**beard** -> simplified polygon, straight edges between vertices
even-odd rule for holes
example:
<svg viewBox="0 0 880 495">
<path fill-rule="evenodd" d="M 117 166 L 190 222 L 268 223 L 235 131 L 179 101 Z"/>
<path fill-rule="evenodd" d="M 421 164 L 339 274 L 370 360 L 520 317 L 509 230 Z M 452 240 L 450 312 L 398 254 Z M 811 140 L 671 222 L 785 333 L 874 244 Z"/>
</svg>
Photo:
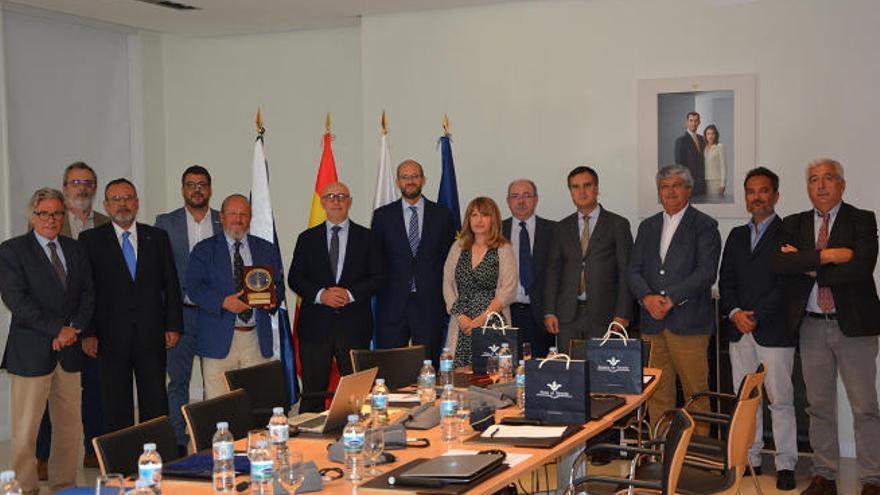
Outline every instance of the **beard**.
<svg viewBox="0 0 880 495">
<path fill-rule="evenodd" d="M 67 197 L 67 201 L 70 209 L 77 211 L 86 211 L 90 209 L 92 205 L 92 197 L 86 193 L 79 193 L 72 197 Z"/>
<path fill-rule="evenodd" d="M 414 189 L 408 190 L 405 188 L 401 190 L 401 193 L 404 198 L 411 200 L 416 199 L 420 197 L 422 193 L 421 187 L 416 186 Z"/>
<path fill-rule="evenodd" d="M 119 224 L 129 224 L 134 221 L 135 215 L 131 210 L 119 210 L 112 214 L 108 213 L 109 216 L 114 223 Z"/>
<path fill-rule="evenodd" d="M 208 205 L 209 199 L 205 194 L 196 193 L 192 195 L 184 198 L 185 200 L 185 204 L 191 208 L 198 209 L 206 207 Z"/>
</svg>

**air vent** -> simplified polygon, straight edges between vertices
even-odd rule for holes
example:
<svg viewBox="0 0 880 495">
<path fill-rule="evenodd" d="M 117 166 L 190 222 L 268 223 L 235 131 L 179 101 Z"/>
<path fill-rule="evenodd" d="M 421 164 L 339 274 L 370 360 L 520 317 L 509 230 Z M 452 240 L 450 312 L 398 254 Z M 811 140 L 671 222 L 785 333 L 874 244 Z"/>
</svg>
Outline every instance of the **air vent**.
<svg viewBox="0 0 880 495">
<path fill-rule="evenodd" d="M 182 3 L 172 1 L 168 0 L 135 0 L 143 3 L 147 3 L 163 7 L 181 11 L 201 10 L 202 8 Z"/>
</svg>

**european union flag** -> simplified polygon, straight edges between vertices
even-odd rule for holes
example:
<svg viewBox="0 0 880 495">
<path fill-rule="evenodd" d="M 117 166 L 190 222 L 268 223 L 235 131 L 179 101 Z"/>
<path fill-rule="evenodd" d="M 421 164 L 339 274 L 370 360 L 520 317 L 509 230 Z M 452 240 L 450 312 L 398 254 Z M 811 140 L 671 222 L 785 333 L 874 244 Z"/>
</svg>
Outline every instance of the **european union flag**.
<svg viewBox="0 0 880 495">
<path fill-rule="evenodd" d="M 457 188 L 457 184 L 451 147 L 450 140 L 448 135 L 444 135 L 440 139 L 442 170 L 437 202 L 441 205 L 445 206 L 451 210 L 454 216 L 456 231 L 461 231 L 461 216 Z"/>
</svg>

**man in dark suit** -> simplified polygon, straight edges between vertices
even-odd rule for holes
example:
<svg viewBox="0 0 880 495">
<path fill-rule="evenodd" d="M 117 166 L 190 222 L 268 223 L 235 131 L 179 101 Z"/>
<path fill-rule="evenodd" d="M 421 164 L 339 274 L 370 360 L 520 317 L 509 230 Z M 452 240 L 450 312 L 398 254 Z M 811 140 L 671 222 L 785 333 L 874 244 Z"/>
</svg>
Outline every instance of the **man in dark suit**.
<svg viewBox="0 0 880 495">
<path fill-rule="evenodd" d="M 175 346 L 182 330 L 181 295 L 170 243 L 165 231 L 135 221 L 139 205 L 135 186 L 127 179 L 117 179 L 107 183 L 104 205 L 112 223 L 83 232 L 80 238 L 92 264 L 96 297 L 95 314 L 82 345 L 86 354 L 98 358 L 103 404 L 105 431 L 110 432 L 135 424 L 132 383 L 132 375 L 137 383 L 138 410 L 139 422 L 169 414 L 165 383 L 166 349 Z"/>
<path fill-rule="evenodd" d="M 248 199 L 240 194 L 232 194 L 223 201 L 220 216 L 224 231 L 197 244 L 191 253 L 186 278 L 187 295 L 197 305 L 196 352 L 202 359 L 206 400 L 227 392 L 224 376 L 224 372 L 268 362 L 273 357 L 273 340 L 271 312 L 283 302 L 285 293 L 281 260 L 277 250 L 271 243 L 249 234 L 251 209 Z M 244 301 L 243 285 L 246 266 L 269 266 L 276 286 L 276 304 L 268 308 L 253 308 Z"/>
<path fill-rule="evenodd" d="M 643 337 L 652 344 L 650 366 L 662 370 L 661 380 L 648 406 L 650 419 L 655 425 L 665 411 L 675 407 L 676 378 L 680 379 L 686 397 L 708 389 L 708 365 L 707 350 L 709 338 L 714 329 L 715 312 L 710 290 L 716 278 L 720 251 L 720 237 L 717 221 L 688 204 L 694 184 L 689 169 L 681 165 L 668 165 L 659 170 L 656 179 L 662 211 L 642 221 L 639 227 L 629 266 L 629 284 L 632 292 L 641 305 L 641 329 Z M 700 400 L 694 408 L 708 410 L 708 404 Z"/>
<path fill-rule="evenodd" d="M 407 346 L 410 342 L 426 346 L 428 355 L 437 368 L 446 315 L 445 304 L 442 293 L 443 267 L 450 247 L 456 236 L 453 216 L 450 210 L 424 198 L 421 193 L 426 180 L 421 165 L 413 160 L 404 160 L 397 168 L 397 185 L 403 195 L 402 199 L 374 210 L 371 229 L 374 248 L 382 261 L 382 278 L 384 287 L 378 292 L 376 344 L 380 349 Z"/>
<path fill-rule="evenodd" d="M 599 190 L 597 173 L 591 167 L 579 166 L 570 172 L 566 181 L 577 212 L 556 223 L 548 261 L 545 294 L 545 312 L 544 323 L 549 333 L 558 335 L 557 342 L 561 352 L 568 352 L 570 340 L 602 337 L 613 320 L 626 327 L 632 318 L 632 297 L 629 291 L 626 275 L 633 242 L 629 222 L 624 218 L 601 207 L 598 201 Z"/>
<path fill-rule="evenodd" d="M 751 216 L 750 223 L 732 229 L 725 244 L 721 263 L 719 283 L 721 309 L 730 343 L 730 356 L 734 388 L 737 392 L 744 375 L 754 372 L 763 362 L 766 370 L 764 384 L 770 404 L 775 450 L 775 464 L 777 476 L 777 490 L 791 490 L 795 488 L 794 468 L 798 459 L 794 390 L 791 377 L 793 370 L 796 339 L 785 328 L 786 307 L 783 278 L 774 273 L 773 264 L 783 221 L 775 214 L 775 206 L 779 198 L 779 178 L 775 173 L 761 166 L 748 172 L 744 181 L 746 206 Z M 756 470 L 760 470 L 763 443 L 762 409 L 757 410 L 755 440 L 749 451 L 750 461 Z"/>
<path fill-rule="evenodd" d="M 350 374 L 352 370 L 349 350 L 368 348 L 372 335 L 372 319 L 371 298 L 377 289 L 379 280 L 377 263 L 371 251 L 369 230 L 351 221 L 347 215 L 353 200 L 346 185 L 337 182 L 328 184 L 321 193 L 321 204 L 327 215 L 326 221 L 301 233 L 298 237 L 288 278 L 289 287 L 301 297 L 298 331 L 304 397 L 300 406 L 300 412 L 314 412 L 323 410 L 324 398 L 308 398 L 328 389 L 331 362 L 335 358 L 340 375 Z"/>
<path fill-rule="evenodd" d="M 181 406 L 189 403 L 189 394 L 195 348 L 196 322 L 197 315 L 196 306 L 187 295 L 185 281 L 190 252 L 197 243 L 221 232 L 222 228 L 218 211 L 209 207 L 212 190 L 210 173 L 203 167 L 195 165 L 185 169 L 181 179 L 181 191 L 185 206 L 168 213 L 157 215 L 155 226 L 166 231 L 170 240 L 179 282 L 182 290 L 184 332 L 176 346 L 167 350 L 167 372 L 169 379 L 167 387 L 171 422 L 174 428 L 179 450 L 185 452 L 188 441 L 186 427 L 181 411 Z"/>
<path fill-rule="evenodd" d="M 35 493 L 39 490 L 35 452 L 37 433 L 47 402 L 54 427 L 49 458 L 49 486 L 54 493 L 76 484 L 78 446 L 82 440 L 80 371 L 82 354 L 78 341 L 79 335 L 91 319 L 95 301 L 89 263 L 80 245 L 74 240 L 59 235 L 65 213 L 62 194 L 55 189 L 43 188 L 33 194 L 29 203 L 29 221 L 34 230 L 0 244 L 0 296 L 11 312 L 11 321 L 1 367 L 9 372 L 11 393 L 11 464 L 25 493 Z"/>
<path fill-rule="evenodd" d="M 705 171 L 703 150 L 705 149 L 705 138 L 697 132 L 701 121 L 700 114 L 692 111 L 687 113 L 686 132 L 676 139 L 674 150 L 675 163 L 687 167 L 690 171 L 694 182 L 693 195 L 701 195 L 705 194 Z"/>
<path fill-rule="evenodd" d="M 777 271 L 785 276 L 788 301 L 787 328 L 791 335 L 798 335 L 810 421 L 810 441 L 813 451 L 812 482 L 802 495 L 835 495 L 839 460 L 837 410 L 837 377 L 839 373 L 853 412 L 856 457 L 863 495 L 880 495 L 880 413 L 878 409 L 876 364 L 880 331 L 880 305 L 873 275 L 878 255 L 877 223 L 873 212 L 859 209 L 842 201 L 846 184 L 842 165 L 833 159 L 822 158 L 811 162 L 807 168 L 807 191 L 814 208 L 785 218 L 776 263 Z"/>
<path fill-rule="evenodd" d="M 544 292 L 547 262 L 547 257 L 551 243 L 554 222 L 535 215 L 535 210 L 538 203 L 537 188 L 532 180 L 520 179 L 509 183 L 507 201 L 512 217 L 502 221 L 502 230 L 505 237 L 510 239 L 518 265 L 519 280 L 516 299 L 510 306 L 512 325 L 520 329 L 523 342 L 531 343 L 532 353 L 536 356 L 545 356 L 550 346 L 554 344 L 553 336 L 547 332 L 543 325 L 544 311 Z"/>
</svg>

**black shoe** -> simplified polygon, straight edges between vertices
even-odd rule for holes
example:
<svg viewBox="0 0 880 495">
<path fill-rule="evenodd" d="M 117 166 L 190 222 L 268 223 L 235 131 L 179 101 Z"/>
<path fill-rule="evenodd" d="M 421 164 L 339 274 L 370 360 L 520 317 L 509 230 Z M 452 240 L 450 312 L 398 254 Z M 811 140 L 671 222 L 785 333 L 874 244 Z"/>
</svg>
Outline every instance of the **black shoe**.
<svg viewBox="0 0 880 495">
<path fill-rule="evenodd" d="M 796 483 L 794 474 L 794 470 L 779 470 L 777 472 L 776 489 L 785 491 L 792 490 L 796 488 Z"/>
<path fill-rule="evenodd" d="M 603 466 L 608 464 L 611 462 L 612 456 L 609 451 L 600 451 L 592 454 L 591 463 L 592 466 Z"/>
</svg>

